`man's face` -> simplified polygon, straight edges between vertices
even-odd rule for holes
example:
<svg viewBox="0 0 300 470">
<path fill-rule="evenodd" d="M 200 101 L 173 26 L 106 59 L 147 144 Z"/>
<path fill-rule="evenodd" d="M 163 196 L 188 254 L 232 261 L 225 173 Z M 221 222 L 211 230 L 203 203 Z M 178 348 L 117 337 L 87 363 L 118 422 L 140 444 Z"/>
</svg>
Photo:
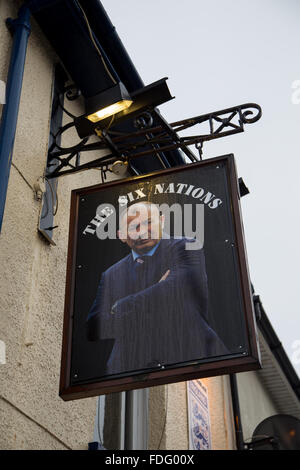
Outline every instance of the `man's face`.
<svg viewBox="0 0 300 470">
<path fill-rule="evenodd" d="M 120 230 L 118 234 L 121 241 L 128 244 L 129 247 L 139 254 L 144 254 L 151 250 L 158 242 L 161 239 L 163 226 L 163 216 L 160 216 L 158 209 L 154 204 L 150 205 L 141 203 L 137 203 L 129 207 L 128 212 L 121 218 Z"/>
</svg>

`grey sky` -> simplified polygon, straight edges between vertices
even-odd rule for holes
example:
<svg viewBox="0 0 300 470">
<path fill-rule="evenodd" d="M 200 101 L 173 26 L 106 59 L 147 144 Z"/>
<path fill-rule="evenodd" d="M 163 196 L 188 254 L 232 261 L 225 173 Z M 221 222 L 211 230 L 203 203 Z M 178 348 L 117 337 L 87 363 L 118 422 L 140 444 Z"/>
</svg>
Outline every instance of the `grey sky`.
<svg viewBox="0 0 300 470">
<path fill-rule="evenodd" d="M 204 147 L 204 159 L 233 152 L 236 158 L 238 172 L 250 190 L 250 194 L 242 199 L 242 207 L 251 280 L 260 296 L 268 316 L 294 365 L 295 369 L 300 373 L 300 365 L 294 362 L 292 345 L 296 340 L 300 341 L 299 282 L 300 251 L 299 246 L 300 234 L 299 213 L 300 197 L 298 188 L 300 168 L 299 148 L 300 106 L 292 103 L 292 83 L 300 78 L 300 2 L 296 0 L 188 0 L 184 2 L 180 0 L 102 0 L 106 9 L 145 84 L 167 76 L 169 88 L 176 99 L 159 107 L 165 118 L 170 122 L 249 102 L 256 102 L 262 107 L 263 115 L 260 121 L 246 126 L 244 133 L 207 143 Z"/>
</svg>

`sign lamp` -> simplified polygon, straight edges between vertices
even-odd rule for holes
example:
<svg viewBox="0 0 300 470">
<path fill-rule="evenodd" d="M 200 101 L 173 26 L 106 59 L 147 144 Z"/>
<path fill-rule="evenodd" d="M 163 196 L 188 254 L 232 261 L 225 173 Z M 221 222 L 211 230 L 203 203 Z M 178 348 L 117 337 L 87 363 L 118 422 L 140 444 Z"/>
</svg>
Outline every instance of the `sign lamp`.
<svg viewBox="0 0 300 470">
<path fill-rule="evenodd" d="M 129 94 L 124 85 L 120 82 L 98 94 L 85 99 L 85 103 L 86 111 L 84 115 L 75 118 L 74 123 L 78 134 L 80 138 L 84 138 L 110 127 L 113 119 L 114 125 L 129 118 L 137 116 L 146 111 L 151 112 L 157 106 L 173 98 L 166 83 L 166 77 Z"/>
<path fill-rule="evenodd" d="M 118 113 L 128 108 L 132 105 L 133 101 L 130 96 L 125 87 L 121 82 L 120 82 L 112 87 L 107 89 L 100 93 L 96 95 L 86 99 L 86 109 L 87 119 L 93 123 L 96 123 L 101 120 L 105 119 Z"/>
</svg>

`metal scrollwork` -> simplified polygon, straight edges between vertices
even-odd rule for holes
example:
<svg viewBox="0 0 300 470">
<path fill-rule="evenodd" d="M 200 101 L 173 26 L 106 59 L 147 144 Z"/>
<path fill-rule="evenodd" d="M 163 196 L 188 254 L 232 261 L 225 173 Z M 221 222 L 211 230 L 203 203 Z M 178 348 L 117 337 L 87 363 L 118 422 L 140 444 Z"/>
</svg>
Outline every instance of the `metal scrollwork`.
<svg viewBox="0 0 300 470">
<path fill-rule="evenodd" d="M 129 163 L 133 159 L 149 155 L 156 155 L 161 161 L 165 152 L 180 149 L 191 162 L 202 160 L 203 142 L 243 132 L 245 124 L 251 124 L 259 120 L 262 114 L 260 106 L 254 103 L 247 103 L 241 105 L 202 115 L 169 124 L 163 118 L 160 114 L 154 110 L 150 113 L 143 113 L 134 120 L 134 125 L 138 130 L 130 133 L 121 133 L 110 129 L 113 125 L 96 133 L 100 140 L 89 144 L 86 138 L 73 147 L 63 148 L 55 143 L 49 150 L 49 161 L 56 159 L 59 163 L 47 177 L 54 178 L 64 175 L 93 168 L 103 169 L 102 180 L 104 180 L 107 169 L 117 160 L 124 160 L 124 155 Z M 80 165 L 78 155 L 82 152 L 100 150 L 107 152 L 100 157 Z M 205 125 L 205 132 L 201 132 L 197 135 L 181 136 L 181 132 L 190 128 Z M 60 128 L 57 137 L 74 125 L 74 121 Z M 189 146 L 195 146 L 199 153 L 198 159 L 194 154 Z M 67 90 L 76 95 L 73 86 Z M 76 157 L 75 166 L 70 162 Z"/>
<path fill-rule="evenodd" d="M 240 118 L 242 122 L 246 124 L 253 123 L 257 121 L 261 118 L 262 114 L 262 111 L 259 105 L 252 103 L 248 104 L 246 104 L 241 106 L 239 110 L 240 114 Z M 247 116 L 252 116 L 250 115 L 254 115 L 254 116 L 250 118 Z M 249 108 L 254 108 L 252 109 L 247 109 Z M 255 113 L 256 110 L 256 115 Z"/>
</svg>

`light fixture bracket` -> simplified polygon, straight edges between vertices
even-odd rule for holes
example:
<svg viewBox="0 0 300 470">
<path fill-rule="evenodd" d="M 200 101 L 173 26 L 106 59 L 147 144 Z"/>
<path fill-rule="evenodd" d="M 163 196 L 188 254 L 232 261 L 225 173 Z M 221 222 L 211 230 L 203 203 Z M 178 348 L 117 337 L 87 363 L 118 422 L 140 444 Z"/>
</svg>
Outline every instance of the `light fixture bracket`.
<svg viewBox="0 0 300 470">
<path fill-rule="evenodd" d="M 254 103 L 248 103 L 186 119 L 169 124 L 155 107 L 146 103 L 150 95 L 156 104 L 162 99 L 157 90 L 157 83 L 164 87 L 164 79 L 135 93 L 135 100 L 132 113 L 124 111 L 118 114 L 118 122 L 134 117 L 134 123 L 139 130 L 130 133 L 118 132 L 109 126 L 111 119 L 105 119 L 96 125 L 88 121 L 84 116 L 74 117 L 73 121 L 60 128 L 55 137 L 56 140 L 67 130 L 75 126 L 82 141 L 70 148 L 63 148 L 54 142 L 48 152 L 48 168 L 53 167 L 53 171 L 48 173 L 48 179 L 55 178 L 73 173 L 96 168 L 105 174 L 117 160 L 122 161 L 130 167 L 131 161 L 137 158 L 151 155 L 157 157 L 161 163 L 164 153 L 179 149 L 191 163 L 202 159 L 203 146 L 204 142 L 243 132 L 245 125 L 257 122 L 261 117 L 262 111 L 259 105 Z M 104 150 L 105 154 L 100 157 L 80 165 L 80 152 Z M 202 126 L 200 132 L 187 135 L 185 131 L 196 126 Z M 99 136 L 99 142 L 87 143 L 92 132 Z M 165 85 L 165 100 L 172 98 L 166 85 Z M 189 147 L 194 145 L 199 154 L 195 155 Z"/>
</svg>

